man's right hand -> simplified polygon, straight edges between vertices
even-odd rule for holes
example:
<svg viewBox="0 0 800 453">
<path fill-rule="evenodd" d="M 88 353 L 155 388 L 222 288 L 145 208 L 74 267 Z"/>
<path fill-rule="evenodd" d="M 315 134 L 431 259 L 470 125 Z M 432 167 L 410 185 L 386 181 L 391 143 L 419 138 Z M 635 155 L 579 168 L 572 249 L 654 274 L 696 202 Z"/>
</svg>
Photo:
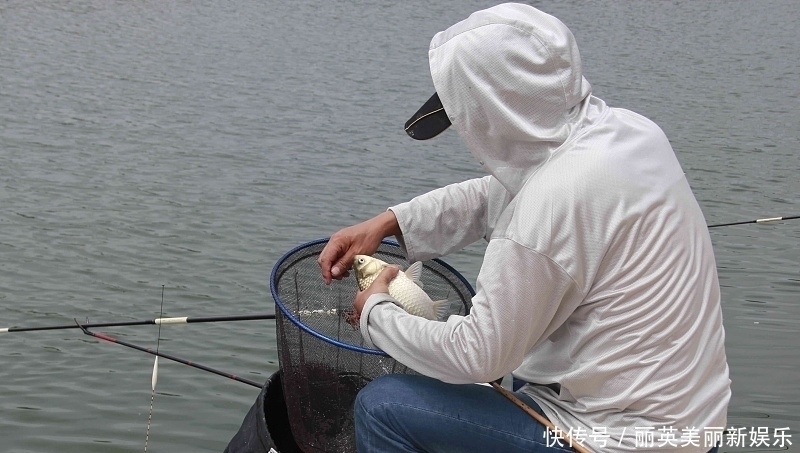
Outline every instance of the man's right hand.
<svg viewBox="0 0 800 453">
<path fill-rule="evenodd" d="M 393 212 L 389 210 L 366 221 L 340 230 L 334 233 L 318 257 L 318 263 L 321 268 L 323 278 L 326 284 L 330 284 L 333 278 L 338 280 L 348 276 L 355 256 L 359 254 L 370 255 L 375 253 L 385 237 L 400 234 L 399 224 Z"/>
</svg>

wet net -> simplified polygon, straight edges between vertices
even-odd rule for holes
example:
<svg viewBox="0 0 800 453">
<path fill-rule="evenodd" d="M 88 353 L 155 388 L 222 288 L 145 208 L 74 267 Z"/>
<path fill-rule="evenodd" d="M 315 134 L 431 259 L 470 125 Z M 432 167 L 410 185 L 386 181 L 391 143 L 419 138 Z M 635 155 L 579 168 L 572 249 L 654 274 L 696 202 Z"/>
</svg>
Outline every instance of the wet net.
<svg viewBox="0 0 800 453">
<path fill-rule="evenodd" d="M 355 275 L 325 285 L 316 259 L 328 240 L 319 240 L 294 248 L 276 263 L 271 276 L 271 291 L 276 304 L 279 361 L 283 375 L 282 385 L 292 434 L 303 452 L 355 452 L 353 406 L 357 392 L 375 377 L 391 373 L 410 374 L 414 372 L 379 350 L 366 347 L 358 328 L 351 325 L 352 303 L 357 291 Z M 421 279 L 425 292 L 434 300 L 447 299 L 450 303 L 450 314 L 468 314 L 474 290 L 458 272 L 439 259 L 424 262 Z M 406 269 L 408 264 L 399 246 L 385 240 L 373 256 Z"/>
</svg>

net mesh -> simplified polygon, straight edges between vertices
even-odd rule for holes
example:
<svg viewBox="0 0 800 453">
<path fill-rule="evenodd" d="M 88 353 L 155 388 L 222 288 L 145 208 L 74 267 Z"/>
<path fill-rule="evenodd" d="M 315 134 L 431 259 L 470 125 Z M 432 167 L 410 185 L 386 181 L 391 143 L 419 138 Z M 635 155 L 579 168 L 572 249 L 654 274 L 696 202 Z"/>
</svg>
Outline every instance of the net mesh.
<svg viewBox="0 0 800 453">
<path fill-rule="evenodd" d="M 396 361 L 381 351 L 365 347 L 359 329 L 351 325 L 352 303 L 357 291 L 357 284 L 353 275 L 325 286 L 316 259 L 328 241 L 320 240 L 298 247 L 288 253 L 276 264 L 271 276 L 271 288 L 276 305 L 279 361 L 283 374 L 283 387 L 292 433 L 299 446 L 306 452 L 355 452 L 353 406 L 357 392 L 373 379 L 379 376 L 392 373 L 411 374 L 415 372 Z M 424 261 L 421 279 L 425 292 L 434 300 L 447 299 L 450 303 L 450 314 L 468 314 L 474 291 L 458 272 L 440 260 Z M 383 242 L 374 257 L 405 269 L 408 265 L 399 246 L 390 242 Z"/>
</svg>

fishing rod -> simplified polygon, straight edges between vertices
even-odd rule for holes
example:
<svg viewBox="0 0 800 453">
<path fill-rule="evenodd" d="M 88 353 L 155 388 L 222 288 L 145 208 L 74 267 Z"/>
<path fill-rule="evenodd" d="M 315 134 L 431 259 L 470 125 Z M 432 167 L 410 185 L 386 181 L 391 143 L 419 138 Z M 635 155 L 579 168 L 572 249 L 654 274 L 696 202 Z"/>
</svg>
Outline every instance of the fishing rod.
<svg viewBox="0 0 800 453">
<path fill-rule="evenodd" d="M 238 376 L 234 374 L 222 371 L 168 354 L 126 342 L 104 334 L 90 331 L 88 328 L 89 324 L 82 324 L 75 318 L 76 327 L 81 329 L 84 334 L 109 342 L 127 347 L 170 360 L 199 369 L 261 389 L 263 384 Z"/>
<path fill-rule="evenodd" d="M 719 224 L 711 225 L 707 228 L 713 228 L 718 227 L 738 225 L 757 223 L 764 223 L 785 220 L 800 219 L 800 215 L 796 215 L 794 216 L 765 218 L 745 221 L 736 222 Z"/>
<path fill-rule="evenodd" d="M 83 327 L 90 328 L 153 325 L 182 324 L 217 322 L 238 321 L 261 320 L 275 319 L 275 314 L 248 314 L 246 315 L 220 316 L 206 317 L 173 317 L 165 318 L 161 317 L 147 320 L 130 321 L 95 323 L 84 323 Z M 0 334 L 5 333 L 36 331 L 71 329 L 81 327 L 73 324 L 30 327 L 14 327 L 0 328 Z"/>
</svg>

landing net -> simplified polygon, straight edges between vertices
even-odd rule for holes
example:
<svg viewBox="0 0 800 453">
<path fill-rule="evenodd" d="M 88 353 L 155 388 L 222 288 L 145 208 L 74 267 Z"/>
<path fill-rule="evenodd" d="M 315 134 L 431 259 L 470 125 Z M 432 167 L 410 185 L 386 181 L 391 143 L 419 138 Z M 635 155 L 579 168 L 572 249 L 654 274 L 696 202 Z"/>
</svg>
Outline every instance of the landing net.
<svg viewBox="0 0 800 453">
<path fill-rule="evenodd" d="M 283 389 L 292 433 L 300 448 L 307 452 L 355 452 L 353 402 L 358 391 L 374 378 L 389 373 L 416 374 L 380 350 L 366 347 L 359 330 L 347 321 L 352 321 L 352 303 L 357 291 L 357 284 L 354 275 L 325 285 L 317 260 L 328 239 L 323 239 L 304 244 L 288 252 L 276 263 L 271 276 L 271 291 L 276 304 L 279 360 L 283 375 Z M 468 313 L 474 291 L 466 280 L 454 269 L 442 261 L 438 259 L 424 262 L 421 278 L 425 292 L 434 300 L 447 299 L 450 303 L 450 315 Z M 384 241 L 373 256 L 406 269 L 409 265 L 397 243 Z"/>
</svg>

